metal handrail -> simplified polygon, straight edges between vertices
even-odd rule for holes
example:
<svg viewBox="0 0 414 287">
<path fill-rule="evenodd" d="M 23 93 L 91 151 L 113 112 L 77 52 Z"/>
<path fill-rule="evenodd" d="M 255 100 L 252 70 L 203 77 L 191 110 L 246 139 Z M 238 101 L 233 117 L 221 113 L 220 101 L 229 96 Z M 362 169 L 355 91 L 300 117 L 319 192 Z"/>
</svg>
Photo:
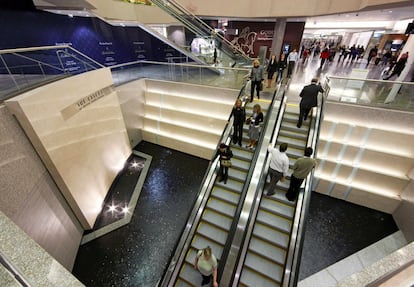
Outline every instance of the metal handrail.
<svg viewBox="0 0 414 287">
<path fill-rule="evenodd" d="M 260 191 L 259 184 L 252 187 L 254 194 L 254 198 L 252 198 L 251 206 L 246 207 L 244 217 L 246 221 L 244 225 L 242 225 L 238 228 L 243 232 L 242 240 L 239 240 L 239 244 L 234 241 L 232 245 L 236 246 L 239 251 L 235 256 L 236 260 L 226 269 L 229 274 L 224 282 L 222 281 L 219 283 L 234 287 L 239 286 L 240 275 L 242 271 L 249 244 L 249 240 L 253 231 L 254 223 L 252 219 L 256 218 L 259 206 L 259 201 L 262 196 Z M 275 142 L 280 129 L 281 123 L 287 100 L 286 94 L 286 86 L 280 87 L 280 83 L 279 85 L 278 94 L 282 94 L 281 101 L 277 114 L 275 127 L 272 132 L 270 142 Z M 264 152 L 265 155 L 264 164 L 258 167 L 258 172 L 262 173 L 262 182 L 265 177 L 263 177 L 263 171 L 268 167 L 269 163 L 267 151 L 267 143 Z M 277 98 L 275 93 L 274 100 Z M 276 105 L 275 101 L 272 105 Z"/>
<path fill-rule="evenodd" d="M 337 79 L 346 80 L 359 81 L 370 82 L 389 83 L 412 85 L 414 85 L 414 82 L 406 82 L 396 81 L 384 80 L 370 79 L 354 78 L 350 77 L 332 76 L 327 76 L 328 79 Z"/>
<path fill-rule="evenodd" d="M 190 11 L 186 8 L 176 1 L 172 0 L 165 1 L 157 0 L 153 0 L 152 2 L 165 11 L 176 18 L 178 20 L 185 24 L 187 28 L 197 35 L 198 33 L 201 37 L 203 34 L 203 32 L 209 35 L 217 38 L 223 42 L 230 47 L 232 51 L 236 51 L 246 60 L 251 60 L 251 58 L 245 54 L 243 50 L 240 49 L 222 36 L 222 35 L 216 33 L 214 29 L 213 29 L 197 16 Z M 188 18 L 193 20 L 197 23 L 201 25 L 201 28 L 195 25 L 185 17 L 180 14 L 181 13 L 190 17 Z M 177 13 L 173 8 L 177 9 L 178 11 Z"/>
<path fill-rule="evenodd" d="M 218 165 L 219 159 L 213 159 L 210 162 L 200 188 L 196 202 L 186 224 L 181 237 L 175 248 L 175 252 L 169 261 L 170 263 L 161 280 L 157 286 L 172 286 L 179 274 L 180 270 L 177 266 L 181 266 L 184 262 L 187 251 L 191 243 L 191 239 L 194 234 L 198 224 L 194 224 L 199 222 L 208 199 L 212 190 L 214 184 L 216 172 Z M 232 126 L 232 118 L 230 118 L 226 125 L 223 133 L 215 149 L 218 150 L 219 145 L 223 142 L 228 143 L 230 139 L 229 135 L 231 134 Z M 242 97 L 247 83 L 245 83 L 239 93 L 238 98 Z"/>
<path fill-rule="evenodd" d="M 209 69 L 213 68 L 222 70 L 226 70 L 245 71 L 250 73 L 250 69 L 245 68 L 219 67 L 215 67 L 207 66 L 204 64 L 196 64 L 180 63 L 162 62 L 143 60 L 140 60 L 136 61 L 120 64 L 109 66 L 109 68 L 114 69 L 133 65 L 140 64 L 155 64 L 169 66 L 173 65 L 174 66 L 178 66 L 202 68 Z"/>
<path fill-rule="evenodd" d="M 285 287 L 297 287 L 300 258 L 302 251 L 306 221 L 310 202 L 312 187 L 312 183 L 314 174 L 314 170 L 307 176 L 307 177 L 304 183 L 304 192 L 299 194 L 293 224 L 287 257 L 284 276 L 282 286 Z M 321 125 L 323 118 L 323 112 L 327 91 L 325 90 L 322 96 L 321 104 L 320 108 L 313 108 L 317 110 L 315 121 L 313 121 L 314 125 L 311 126 L 309 133 L 307 144 L 308 147 L 312 147 L 314 151 L 312 158 L 316 158 L 317 152 L 317 146 Z"/>
<path fill-rule="evenodd" d="M 213 29 L 197 16 L 190 11 L 186 8 L 176 1 L 172 0 L 169 0 L 170 3 L 175 3 L 173 4 L 177 6 L 188 15 L 189 15 L 194 19 L 198 21 L 205 29 L 210 32 L 210 35 L 213 35 L 223 41 L 233 49 L 237 51 L 247 60 L 251 60 L 251 58 L 246 55 L 243 50 L 240 49 L 229 41 L 224 37 L 221 35 L 216 33 L 214 29 Z"/>
</svg>

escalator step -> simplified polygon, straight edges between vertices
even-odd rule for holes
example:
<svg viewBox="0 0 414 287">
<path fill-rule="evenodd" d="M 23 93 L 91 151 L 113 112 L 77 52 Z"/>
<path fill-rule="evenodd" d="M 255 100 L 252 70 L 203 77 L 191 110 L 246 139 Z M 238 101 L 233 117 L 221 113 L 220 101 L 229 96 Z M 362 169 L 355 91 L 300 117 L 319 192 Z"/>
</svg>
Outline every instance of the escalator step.
<svg viewBox="0 0 414 287">
<path fill-rule="evenodd" d="M 229 177 L 226 184 L 224 182 L 220 182 L 216 181 L 215 186 L 216 188 L 220 188 L 228 190 L 231 190 L 237 193 L 240 193 L 243 188 L 244 184 L 244 182 L 241 182 L 237 180 L 233 180 L 232 177 L 231 177 L 234 170 L 229 169 Z"/>
<path fill-rule="evenodd" d="M 178 278 L 174 286 L 177 287 L 192 287 L 195 285 L 191 284 L 190 284 L 185 281 L 184 281 L 180 278 Z"/>
<path fill-rule="evenodd" d="M 225 230 L 229 231 L 231 226 L 232 220 L 233 219 L 226 216 L 223 216 L 223 215 L 207 209 L 207 210 L 204 211 L 203 216 L 203 220 L 204 220 L 220 227 Z"/>
<path fill-rule="evenodd" d="M 281 136 L 280 133 L 277 139 L 277 145 L 279 145 L 282 143 L 288 143 L 288 151 L 292 146 L 293 148 L 304 149 L 306 146 L 306 141 L 302 139 L 294 138 L 285 136 Z"/>
<path fill-rule="evenodd" d="M 281 286 L 280 283 L 271 280 L 247 268 L 244 268 L 242 273 L 241 276 L 240 282 L 240 286 L 257 287 L 277 287 Z"/>
<path fill-rule="evenodd" d="M 299 149 L 297 148 L 289 147 L 286 152 L 287 156 L 290 158 L 296 158 L 303 157 L 304 155 L 304 151 L 305 147 Z"/>
<path fill-rule="evenodd" d="M 229 172 L 229 177 L 233 177 L 233 178 L 238 180 L 239 181 L 244 183 L 247 177 L 247 171 L 244 171 L 236 169 L 232 169 L 231 172 L 230 174 Z"/>
<path fill-rule="evenodd" d="M 216 186 L 213 188 L 212 195 L 213 196 L 227 202 L 231 204 L 237 205 L 239 201 L 240 197 L 240 193 L 234 192 L 229 190 L 223 189 L 217 186 Z"/>
<path fill-rule="evenodd" d="M 236 209 L 236 207 L 220 200 L 218 200 L 214 198 L 210 198 L 207 204 L 208 208 L 219 212 L 220 213 L 224 214 L 232 218 L 234 216 Z"/>
<path fill-rule="evenodd" d="M 179 278 L 180 279 L 185 282 L 181 283 L 182 284 L 184 283 L 189 284 L 193 284 L 191 285 L 179 285 L 182 286 L 199 286 L 202 280 L 202 278 L 200 274 L 194 267 L 192 264 L 184 263 L 180 273 Z"/>
<path fill-rule="evenodd" d="M 290 233 L 291 227 L 291 220 L 278 216 L 269 212 L 263 210 L 259 210 L 259 212 L 257 216 L 258 221 L 268 225 L 273 228 L 280 230 L 287 233 Z"/>
<path fill-rule="evenodd" d="M 245 260 L 244 264 L 244 268 L 245 270 L 246 266 L 253 271 L 257 272 L 258 274 L 263 275 L 276 282 L 281 282 L 283 274 L 283 269 L 281 266 L 263 258 L 252 253 L 248 253 Z M 258 286 L 263 286 L 261 285 L 255 285 Z"/>
<path fill-rule="evenodd" d="M 253 235 L 257 237 L 268 241 L 275 245 L 281 246 L 281 247 L 286 249 L 288 248 L 289 238 L 289 236 L 290 235 L 262 224 L 256 223 L 253 231 Z"/>
<path fill-rule="evenodd" d="M 281 215 L 287 218 L 292 220 L 293 218 L 295 209 L 293 207 L 277 201 L 270 198 L 264 197 L 261 202 L 260 207 L 272 212 L 273 213 Z"/>
<path fill-rule="evenodd" d="M 249 161 L 242 160 L 233 158 L 232 161 L 233 167 L 236 168 L 247 171 L 250 167 L 251 162 Z M 230 175 L 230 171 L 231 173 L 232 168 L 229 168 L 229 173 Z"/>
<path fill-rule="evenodd" d="M 253 153 L 252 151 L 247 149 L 241 148 L 238 146 L 236 147 L 232 147 L 232 150 L 234 158 L 237 158 L 245 161 L 249 161 L 250 162 L 253 157 Z"/>
<path fill-rule="evenodd" d="M 197 231 L 197 232 L 205 237 L 210 239 L 213 241 L 217 242 L 222 245 L 225 245 L 228 235 L 228 233 L 208 223 L 209 222 L 201 221 L 199 225 Z"/>
<path fill-rule="evenodd" d="M 285 262 L 286 258 L 286 250 L 281 248 L 281 247 L 274 245 L 271 244 L 267 242 L 254 237 L 251 239 L 249 247 L 249 252 L 253 251 L 254 252 L 261 256 L 266 258 L 283 266 Z"/>
<path fill-rule="evenodd" d="M 278 136 L 282 136 L 295 139 L 302 140 L 305 142 L 307 141 L 307 134 L 301 133 L 301 132 L 299 133 L 294 130 L 293 131 L 289 130 L 285 130 L 281 129 L 278 135 Z M 296 126 L 295 128 L 297 129 Z"/>
</svg>

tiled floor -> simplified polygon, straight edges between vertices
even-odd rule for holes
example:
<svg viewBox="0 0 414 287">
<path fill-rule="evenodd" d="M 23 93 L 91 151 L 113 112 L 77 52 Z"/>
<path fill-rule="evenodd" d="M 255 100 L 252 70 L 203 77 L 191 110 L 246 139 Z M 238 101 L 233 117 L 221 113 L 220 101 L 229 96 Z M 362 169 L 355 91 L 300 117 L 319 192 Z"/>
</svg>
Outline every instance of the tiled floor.
<svg viewBox="0 0 414 287">
<path fill-rule="evenodd" d="M 132 219 L 128 225 L 90 242 L 80 247 L 73 271 L 73 274 L 87 286 L 156 286 L 164 271 L 187 219 L 188 214 L 196 197 L 203 176 L 208 164 L 205 160 L 155 145 L 144 142 L 137 146 L 137 150 L 153 156 L 152 162 Z M 303 278 L 357 251 L 395 231 L 396 227 L 391 216 L 369 209 L 315 193 L 312 199 L 301 265 L 300 278 Z M 304 85 L 309 83 L 314 75 L 323 77 L 326 73 L 347 76 L 353 68 L 363 64 L 352 64 L 348 63 L 338 64 L 334 62 L 327 65 L 322 69 L 318 69 L 318 58 L 307 65 L 298 64 L 289 89 L 289 102 L 299 102 L 298 92 Z M 378 73 L 377 67 L 372 67 L 371 75 Z M 271 92 L 267 88 L 264 92 Z"/>
<path fill-rule="evenodd" d="M 114 286 L 118 287 L 147 286 L 155 286 L 162 275 L 181 233 L 193 204 L 209 161 L 148 143 L 143 141 L 136 149 L 153 157 L 151 165 L 133 216 L 129 224 L 101 237 L 83 245 L 79 249 L 73 270 L 73 274 L 83 283 L 87 286 Z M 126 181 L 118 180 L 118 189 L 129 185 L 122 186 Z"/>
</svg>

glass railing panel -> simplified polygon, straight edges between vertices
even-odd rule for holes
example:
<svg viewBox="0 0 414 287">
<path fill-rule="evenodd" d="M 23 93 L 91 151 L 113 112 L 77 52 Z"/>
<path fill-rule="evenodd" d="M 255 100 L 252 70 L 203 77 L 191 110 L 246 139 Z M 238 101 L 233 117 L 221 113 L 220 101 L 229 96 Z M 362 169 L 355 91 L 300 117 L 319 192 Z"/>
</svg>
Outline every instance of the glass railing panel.
<svg viewBox="0 0 414 287">
<path fill-rule="evenodd" d="M 99 68 L 104 66 L 69 46 L 49 46 L 45 47 L 22 48 L 3 50 L 0 51 L 0 102 L 22 91 L 46 83 L 65 76 L 78 74 Z"/>
<path fill-rule="evenodd" d="M 337 77 L 332 76 L 328 77 L 329 81 L 330 91 L 327 99 L 330 101 L 335 101 L 351 103 L 370 106 L 406 110 L 414 110 L 414 103 L 412 99 L 412 95 L 414 92 L 414 83 L 406 82 L 399 82 L 379 80 L 374 80 Z"/>
<path fill-rule="evenodd" d="M 114 83 L 117 86 L 137 79 L 144 78 L 180 82 L 225 88 L 239 89 L 244 83 L 250 70 L 248 69 L 225 67 L 213 67 L 204 65 L 179 63 L 169 63 L 145 61 L 140 61 L 111 67 Z"/>
</svg>

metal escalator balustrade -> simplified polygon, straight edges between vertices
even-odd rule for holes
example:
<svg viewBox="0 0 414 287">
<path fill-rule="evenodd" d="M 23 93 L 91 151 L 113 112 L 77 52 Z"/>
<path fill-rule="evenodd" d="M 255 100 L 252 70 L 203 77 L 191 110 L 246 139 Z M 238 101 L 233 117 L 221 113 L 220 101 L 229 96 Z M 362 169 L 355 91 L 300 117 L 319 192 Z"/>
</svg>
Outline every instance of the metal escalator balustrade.
<svg viewBox="0 0 414 287">
<path fill-rule="evenodd" d="M 239 202 L 243 202 L 244 186 L 250 175 L 250 167 L 255 152 L 238 146 L 232 146 L 233 156 L 232 161 L 233 165 L 229 170 L 229 177 L 226 185 L 216 180 L 216 172 L 218 165 L 218 159 L 211 163 L 205 177 L 196 202 L 180 241 L 177 246 L 176 251 L 170 262 L 168 269 L 159 286 L 197 286 L 200 284 L 201 276 L 194 268 L 195 257 L 197 250 L 210 246 L 214 254 L 220 263 L 223 252 L 226 248 L 227 237 L 235 223 L 233 218 L 238 218 Z M 232 119 L 229 118 L 229 122 L 226 127 L 218 146 L 221 142 L 230 142 L 230 137 L 232 125 Z M 245 84 L 238 95 L 240 99 L 244 94 Z M 243 142 L 247 142 L 247 138 L 243 137 Z"/>
<path fill-rule="evenodd" d="M 283 280 L 285 263 L 289 247 L 290 235 L 292 229 L 295 210 L 295 205 L 286 199 L 284 195 L 287 190 L 290 182 L 287 180 L 277 184 L 275 195 L 269 196 L 263 195 L 258 206 L 257 214 L 251 234 L 250 240 L 240 278 L 240 285 L 245 286 L 281 286 Z M 286 142 L 289 146 L 286 152 L 290 160 L 290 169 L 293 165 L 295 160 L 303 155 L 303 151 L 306 146 L 307 130 L 308 125 L 305 121 L 301 129 L 296 128 L 296 124 L 298 116 L 298 108 L 287 105 L 286 104 L 280 127 L 279 134 L 286 131 L 286 136 L 281 138 L 277 137 L 276 145 Z"/>
<path fill-rule="evenodd" d="M 233 273 L 232 281 L 220 282 L 232 286 L 295 286 L 297 279 L 298 264 L 300 256 L 303 239 L 302 233 L 310 197 L 311 175 L 306 179 L 305 192 L 300 194 L 296 204 L 289 201 L 284 197 L 289 185 L 287 181 L 278 183 L 276 194 L 272 196 L 261 196 L 264 189 L 264 183 L 269 165 L 269 159 L 267 159 L 262 178 L 256 197 L 256 202 L 252 204 L 249 223 L 246 229 L 244 243 L 240 245 L 239 262 Z M 316 150 L 317 139 L 323 104 L 322 100 L 321 108 L 316 111 L 316 118 L 311 119 L 310 124 L 305 122 L 300 130 L 296 127 L 299 111 L 298 107 L 288 105 L 284 102 L 280 107 L 284 112 L 279 114 L 279 119 L 275 126 L 272 142 L 278 145 L 284 142 L 290 144 L 287 151 L 290 161 L 291 168 L 297 158 L 302 157 L 305 147 L 311 146 Z M 231 273 L 230 268 L 224 272 Z"/>
<path fill-rule="evenodd" d="M 246 182 L 248 182 L 249 174 L 253 162 L 254 151 L 235 145 L 230 145 L 233 152 L 232 164 L 234 165 L 229 170 L 229 177 L 226 184 L 216 179 L 211 192 L 199 221 L 185 258 L 185 260 L 174 286 L 196 286 L 200 283 L 201 277 L 199 273 L 194 267 L 195 258 L 197 251 L 206 247 L 210 246 L 219 263 L 224 262 L 227 256 L 227 250 L 226 246 L 228 241 L 231 237 L 234 224 L 238 217 L 239 204 L 243 201 L 243 193 Z M 246 131 L 244 134 L 242 145 L 247 143 Z M 245 130 L 248 128 L 245 124 Z"/>
<path fill-rule="evenodd" d="M 239 57 L 246 61 L 251 61 L 250 57 L 245 54 L 241 49 L 234 45 L 208 25 L 201 19 L 195 15 L 190 11 L 176 1 L 170 0 L 167 1 L 163 0 L 152 0 L 151 2 L 167 13 L 175 18 L 185 25 L 185 27 L 196 35 L 203 37 L 210 37 L 215 40 L 222 44 L 222 51 L 226 53 L 230 58 Z"/>
<path fill-rule="evenodd" d="M 306 221 L 310 203 L 312 188 L 313 184 L 312 183 L 315 170 L 312 170 L 305 180 L 302 186 L 304 191 L 299 194 L 296 206 L 296 210 L 293 229 L 291 234 L 291 238 L 288 255 L 287 257 L 284 276 L 283 287 L 292 287 L 297 286 L 299 275 L 300 260 L 301 256 L 304 238 L 304 233 L 306 225 Z M 325 100 L 329 92 L 328 81 L 325 81 L 324 92 L 320 100 L 320 107 L 316 108 L 313 108 L 312 114 L 315 114 L 315 119 L 311 121 L 311 125 L 309 128 L 308 138 L 306 146 L 312 147 L 313 151 L 312 158 L 317 158 L 317 148 L 321 125 L 323 120 Z"/>
</svg>

